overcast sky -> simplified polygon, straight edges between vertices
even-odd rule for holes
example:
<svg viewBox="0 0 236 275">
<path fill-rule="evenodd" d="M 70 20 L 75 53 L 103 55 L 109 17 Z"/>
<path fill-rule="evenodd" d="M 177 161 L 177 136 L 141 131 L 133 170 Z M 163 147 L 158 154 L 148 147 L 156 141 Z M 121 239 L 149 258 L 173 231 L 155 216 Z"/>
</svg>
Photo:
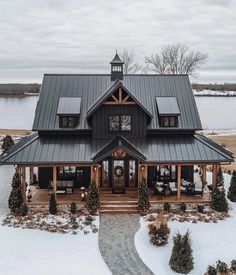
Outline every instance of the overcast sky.
<svg viewBox="0 0 236 275">
<path fill-rule="evenodd" d="M 236 0 L 129 0 L 121 0 L 117 1 L 107 0 L 86 0 L 82 1 L 74 0 L 0 0 L 0 83 L 13 82 L 41 82 L 44 73 L 56 72 L 67 73 L 110 73 L 109 61 L 113 58 L 116 49 L 120 51 L 124 48 L 135 51 L 138 58 L 143 63 L 145 55 L 158 52 L 163 45 L 176 42 L 185 43 L 193 50 L 198 50 L 209 55 L 208 60 L 201 71 L 200 76 L 192 81 L 197 82 L 236 82 Z"/>
</svg>

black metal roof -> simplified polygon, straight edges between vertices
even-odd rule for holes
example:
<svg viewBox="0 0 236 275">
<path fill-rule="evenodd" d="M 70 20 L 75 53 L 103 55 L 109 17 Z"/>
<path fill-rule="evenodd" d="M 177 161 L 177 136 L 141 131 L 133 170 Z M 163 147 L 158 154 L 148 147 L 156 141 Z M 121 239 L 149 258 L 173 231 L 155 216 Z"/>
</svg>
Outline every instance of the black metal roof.
<svg viewBox="0 0 236 275">
<path fill-rule="evenodd" d="M 119 149 L 125 150 L 128 154 L 142 161 L 146 161 L 146 157 L 132 144 L 126 139 L 125 138 L 121 136 L 118 136 L 116 137 L 105 145 L 101 150 L 96 153 L 96 155 L 92 158 L 94 162 L 98 162 L 107 157 L 111 156 L 113 152 L 114 152 Z"/>
<path fill-rule="evenodd" d="M 80 114 L 81 104 L 81 97 L 60 97 L 59 99 L 57 111 L 57 115 L 78 115 Z"/>
<path fill-rule="evenodd" d="M 59 128 L 59 119 L 57 115 L 57 106 L 60 97 L 81 97 L 81 104 L 80 121 L 78 125 L 74 130 L 86 130 L 91 129 L 86 118 L 87 110 L 96 103 L 99 98 L 109 89 L 113 83 L 110 78 L 110 74 L 104 75 L 74 75 L 46 74 L 44 77 L 34 119 L 33 130 L 48 131 L 58 130 L 59 131 L 65 131 Z M 177 130 L 198 130 L 202 128 L 198 112 L 189 79 L 187 75 L 140 75 L 125 75 L 122 84 L 153 117 L 147 129 L 156 130 L 160 129 L 158 117 L 158 114 L 155 97 L 177 97 L 180 113 Z"/>
<path fill-rule="evenodd" d="M 159 115 L 161 116 L 172 115 L 180 115 L 180 112 L 178 104 L 176 97 L 171 97 L 167 96 L 165 97 L 156 97 L 156 101 Z"/>
<path fill-rule="evenodd" d="M 38 164 L 81 163 L 93 163 L 93 156 L 95 161 L 102 159 L 102 155 L 106 157 L 107 153 L 120 148 L 129 151 L 130 154 L 144 161 L 151 163 L 208 163 L 229 162 L 233 161 L 232 153 L 202 135 L 197 134 L 193 136 L 181 135 L 161 136 L 154 136 L 143 139 L 127 139 L 119 137 L 113 140 L 105 138 L 95 139 L 78 135 L 50 135 L 39 137 L 36 133 L 22 140 L 11 148 L 6 155 L 0 159 L 0 164 L 6 165 L 9 164 Z"/>
</svg>

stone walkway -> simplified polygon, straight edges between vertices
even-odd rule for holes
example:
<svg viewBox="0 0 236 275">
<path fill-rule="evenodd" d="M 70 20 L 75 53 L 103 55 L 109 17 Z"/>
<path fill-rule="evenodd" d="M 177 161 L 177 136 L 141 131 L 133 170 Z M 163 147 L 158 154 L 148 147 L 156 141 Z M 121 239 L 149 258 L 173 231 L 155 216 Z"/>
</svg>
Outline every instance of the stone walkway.
<svg viewBox="0 0 236 275">
<path fill-rule="evenodd" d="M 100 215 L 99 238 L 99 246 L 102 256 L 108 267 L 111 271 L 113 275 L 148 275 L 153 274 L 146 266 L 142 261 L 139 256 L 135 248 L 134 241 L 134 236 L 140 226 L 139 221 L 140 216 L 136 214 L 117 214 L 111 215 L 105 214 L 107 215 Z"/>
</svg>

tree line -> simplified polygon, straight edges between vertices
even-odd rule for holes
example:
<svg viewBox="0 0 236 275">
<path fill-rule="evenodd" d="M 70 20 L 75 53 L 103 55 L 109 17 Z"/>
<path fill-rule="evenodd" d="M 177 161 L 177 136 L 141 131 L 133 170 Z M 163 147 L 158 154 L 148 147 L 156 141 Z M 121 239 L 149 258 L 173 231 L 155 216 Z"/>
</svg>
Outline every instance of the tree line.
<svg viewBox="0 0 236 275">
<path fill-rule="evenodd" d="M 0 95 L 22 95 L 26 93 L 35 93 L 35 94 L 39 93 L 41 85 L 36 83 L 28 84 L 19 84 L 21 83 L 14 84 L 11 83 L 7 84 L 0 84 Z"/>
</svg>

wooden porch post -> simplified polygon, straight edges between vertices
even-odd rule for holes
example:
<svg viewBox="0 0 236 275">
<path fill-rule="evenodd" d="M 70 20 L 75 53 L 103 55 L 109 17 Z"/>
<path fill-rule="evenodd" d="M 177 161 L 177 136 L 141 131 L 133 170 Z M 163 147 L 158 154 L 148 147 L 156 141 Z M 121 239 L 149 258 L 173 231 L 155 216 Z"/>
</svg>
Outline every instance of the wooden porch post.
<svg viewBox="0 0 236 275">
<path fill-rule="evenodd" d="M 57 168 L 55 164 L 53 167 L 53 192 L 55 193 L 55 197 L 56 197 L 57 189 Z"/>
<path fill-rule="evenodd" d="M 101 175 L 101 165 L 98 165 L 97 170 L 97 187 L 99 188 L 100 187 Z"/>
<path fill-rule="evenodd" d="M 177 175 L 178 175 L 177 184 L 177 198 L 178 202 L 180 200 L 181 190 L 181 166 L 182 165 L 178 164 Z"/>
<path fill-rule="evenodd" d="M 220 165 L 219 167 L 219 164 L 213 164 L 212 167 L 212 191 L 214 192 L 216 186 L 217 176 L 219 169 Z"/>
<path fill-rule="evenodd" d="M 147 164 L 144 164 L 144 167 L 143 176 L 146 182 L 147 182 Z"/>
<path fill-rule="evenodd" d="M 26 200 L 26 167 L 24 166 L 22 167 L 21 168 L 22 181 L 21 185 L 22 183 L 22 189 L 23 201 L 25 204 Z"/>
<path fill-rule="evenodd" d="M 203 181 L 206 181 L 206 165 L 205 163 L 202 167 L 202 177 Z"/>
<path fill-rule="evenodd" d="M 34 167 L 30 166 L 29 170 L 30 168 L 30 184 L 33 184 L 33 179 L 34 171 Z"/>
</svg>

